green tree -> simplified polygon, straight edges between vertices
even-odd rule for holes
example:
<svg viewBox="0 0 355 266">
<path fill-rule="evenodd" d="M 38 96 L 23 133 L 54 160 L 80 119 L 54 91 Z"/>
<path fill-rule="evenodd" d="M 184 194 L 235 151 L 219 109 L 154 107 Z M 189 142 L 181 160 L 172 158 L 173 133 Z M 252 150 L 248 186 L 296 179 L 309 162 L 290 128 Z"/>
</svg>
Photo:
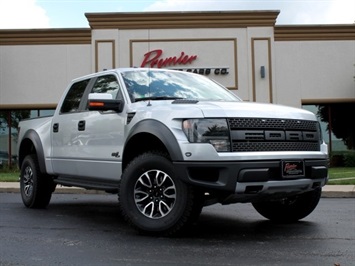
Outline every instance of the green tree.
<svg viewBox="0 0 355 266">
<path fill-rule="evenodd" d="M 318 105 L 318 115 L 322 121 L 327 123 L 327 130 L 332 132 L 337 138 L 342 139 L 347 148 L 351 150 L 355 150 L 355 121 L 354 117 L 355 113 L 355 103 L 335 103 L 337 104 Z"/>
<path fill-rule="evenodd" d="M 3 128 L 4 126 L 9 127 L 10 124 L 12 128 L 17 128 L 20 121 L 22 120 L 30 117 L 30 111 L 28 110 L 19 110 L 15 111 L 1 111 L 0 114 L 0 121 L 5 121 L 6 125 L 1 125 Z"/>
</svg>

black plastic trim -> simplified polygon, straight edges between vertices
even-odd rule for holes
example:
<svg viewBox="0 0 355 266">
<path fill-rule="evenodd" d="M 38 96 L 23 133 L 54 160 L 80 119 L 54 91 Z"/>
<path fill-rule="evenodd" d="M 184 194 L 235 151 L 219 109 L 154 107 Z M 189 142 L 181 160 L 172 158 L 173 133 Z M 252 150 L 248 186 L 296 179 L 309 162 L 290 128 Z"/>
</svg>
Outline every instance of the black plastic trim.
<svg viewBox="0 0 355 266">
<path fill-rule="evenodd" d="M 233 161 L 213 162 L 209 161 L 203 162 L 187 162 L 177 161 L 173 162 L 175 169 L 176 175 L 185 182 L 193 185 L 205 187 L 211 189 L 216 189 L 226 191 L 234 192 L 237 182 L 242 183 L 274 181 L 290 181 L 290 178 L 282 178 L 281 171 L 281 160 L 271 160 L 269 161 Z M 328 174 L 328 160 L 324 159 L 320 159 L 310 160 L 308 159 L 304 161 L 305 163 L 305 172 L 304 176 L 295 177 L 294 179 L 326 179 Z"/>
<path fill-rule="evenodd" d="M 33 144 L 36 151 L 37 158 L 39 163 L 40 170 L 42 173 L 46 173 L 45 161 L 43 148 L 42 143 L 38 134 L 35 130 L 31 129 L 24 134 L 24 135 L 22 139 L 21 146 L 22 146 L 24 140 L 27 139 L 31 140 L 31 141 Z M 22 164 L 24 157 L 18 162 Z M 22 147 L 20 147 L 20 152 L 22 149 Z M 18 166 L 21 167 L 21 165 Z"/>
<path fill-rule="evenodd" d="M 144 120 L 138 123 L 133 127 L 128 136 L 126 140 L 126 144 L 134 135 L 141 133 L 149 133 L 157 137 L 164 144 L 168 151 L 170 156 L 173 161 L 182 161 L 183 159 L 180 148 L 177 141 L 175 137 L 167 126 L 160 122 L 156 120 L 148 119 L 149 120 Z"/>
</svg>

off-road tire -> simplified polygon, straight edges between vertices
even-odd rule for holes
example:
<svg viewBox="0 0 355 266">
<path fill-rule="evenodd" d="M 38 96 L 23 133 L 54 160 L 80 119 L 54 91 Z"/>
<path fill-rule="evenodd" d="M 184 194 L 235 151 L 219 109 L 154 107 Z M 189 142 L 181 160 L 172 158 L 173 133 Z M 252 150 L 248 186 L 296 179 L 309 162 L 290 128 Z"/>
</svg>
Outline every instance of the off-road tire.
<svg viewBox="0 0 355 266">
<path fill-rule="evenodd" d="M 52 193 L 55 188 L 55 184 L 52 179 L 48 176 L 40 172 L 38 160 L 36 154 L 32 154 L 26 156 L 22 163 L 20 175 L 20 188 L 22 200 L 25 206 L 29 208 L 46 208 L 50 201 Z"/>
<path fill-rule="evenodd" d="M 276 201 L 256 202 L 252 203 L 257 212 L 266 218 L 272 221 L 282 223 L 292 223 L 304 218 L 310 214 L 317 206 L 321 196 L 321 187 L 316 189 L 296 196 L 289 197 L 281 200 Z"/>
<path fill-rule="evenodd" d="M 155 152 L 147 152 L 137 157 L 128 165 L 124 171 L 120 185 L 119 198 L 123 215 L 130 225 L 143 234 L 162 236 L 168 236 L 175 235 L 189 223 L 192 213 L 198 211 L 194 205 L 194 196 L 193 189 L 188 185 L 182 182 L 175 174 L 173 170 L 173 165 L 166 155 Z"/>
</svg>

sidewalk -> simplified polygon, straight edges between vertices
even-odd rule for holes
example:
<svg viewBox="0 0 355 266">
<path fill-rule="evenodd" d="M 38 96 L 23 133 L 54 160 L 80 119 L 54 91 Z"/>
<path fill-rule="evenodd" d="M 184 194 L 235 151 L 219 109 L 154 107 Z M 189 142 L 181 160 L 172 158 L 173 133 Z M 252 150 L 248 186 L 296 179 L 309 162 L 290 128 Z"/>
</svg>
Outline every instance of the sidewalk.
<svg viewBox="0 0 355 266">
<path fill-rule="evenodd" d="M 323 187 L 322 198 L 355 198 L 355 185 L 327 185 Z M 74 187 L 65 187 L 58 185 L 54 193 L 63 194 L 103 194 L 106 192 L 94 190 L 87 190 L 82 188 Z M 19 190 L 20 185 L 19 182 L 0 182 L 0 193 L 19 193 L 20 189 Z"/>
</svg>

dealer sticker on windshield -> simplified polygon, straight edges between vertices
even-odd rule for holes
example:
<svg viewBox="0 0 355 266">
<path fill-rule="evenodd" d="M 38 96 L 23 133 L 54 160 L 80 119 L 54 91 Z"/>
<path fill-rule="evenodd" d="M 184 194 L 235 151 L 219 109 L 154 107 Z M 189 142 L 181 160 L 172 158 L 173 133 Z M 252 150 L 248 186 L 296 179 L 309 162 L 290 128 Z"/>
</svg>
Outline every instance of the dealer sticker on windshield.
<svg viewBox="0 0 355 266">
<path fill-rule="evenodd" d="M 304 171 L 305 173 L 304 167 L 304 163 L 301 159 L 300 161 L 282 161 L 282 176 L 285 178 L 291 178 L 295 177 L 304 176 Z"/>
</svg>

